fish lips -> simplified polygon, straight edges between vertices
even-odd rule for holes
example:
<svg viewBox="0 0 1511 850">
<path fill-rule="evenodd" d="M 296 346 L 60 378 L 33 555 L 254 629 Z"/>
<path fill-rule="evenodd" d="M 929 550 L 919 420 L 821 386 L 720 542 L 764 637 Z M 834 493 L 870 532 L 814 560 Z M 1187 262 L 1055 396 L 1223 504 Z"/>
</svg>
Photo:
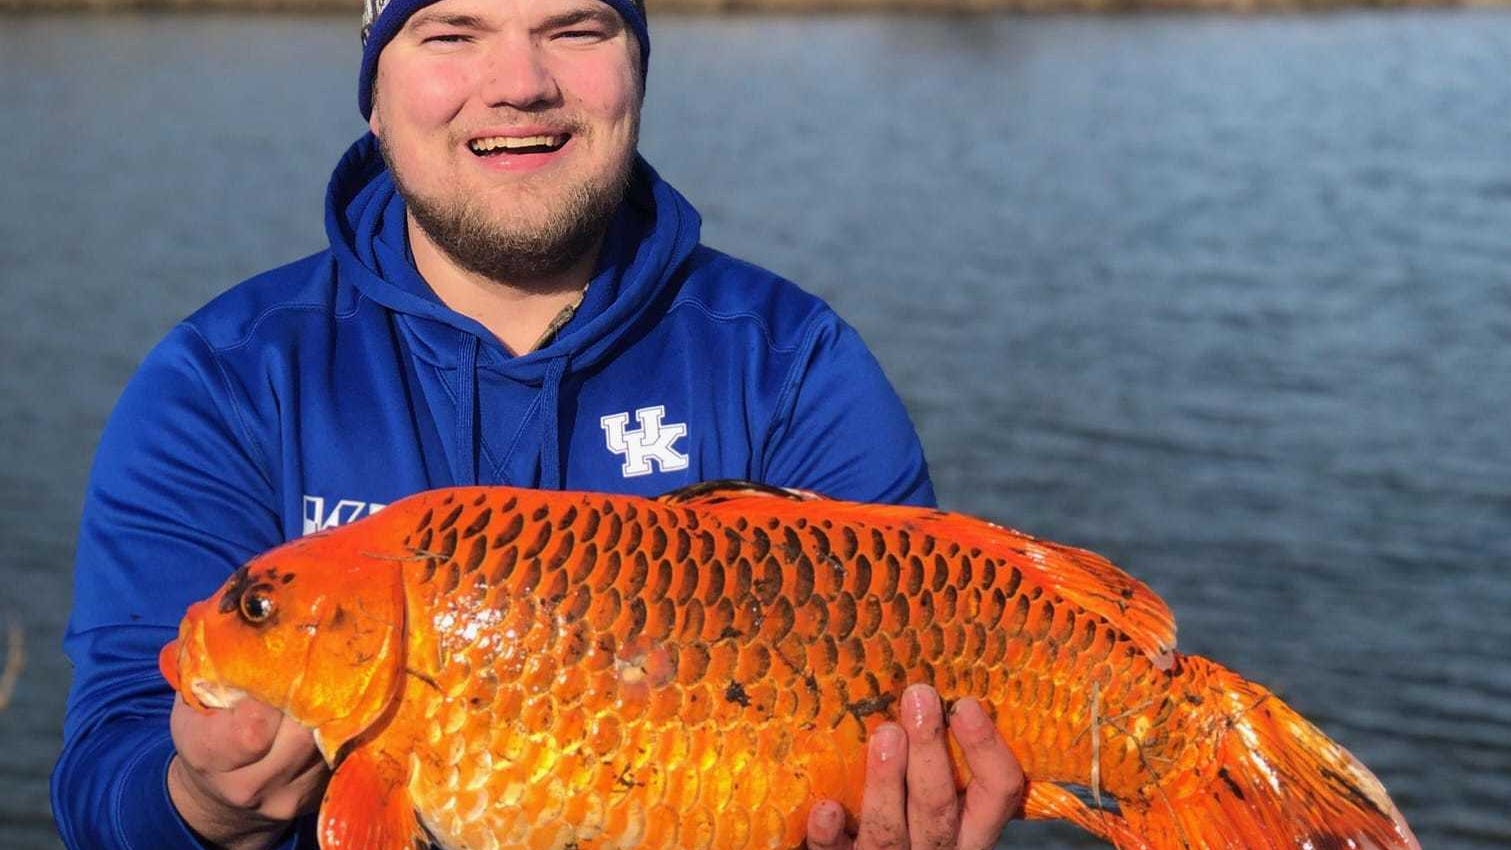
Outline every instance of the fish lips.
<svg viewBox="0 0 1511 850">
<path fill-rule="evenodd" d="M 163 647 L 159 654 L 158 663 L 160 672 L 172 688 L 179 693 L 186 704 L 199 711 L 230 708 L 247 695 L 245 691 L 215 682 L 214 671 L 204 647 L 202 629 L 191 629 L 187 622 L 181 629 L 180 636 Z"/>
</svg>

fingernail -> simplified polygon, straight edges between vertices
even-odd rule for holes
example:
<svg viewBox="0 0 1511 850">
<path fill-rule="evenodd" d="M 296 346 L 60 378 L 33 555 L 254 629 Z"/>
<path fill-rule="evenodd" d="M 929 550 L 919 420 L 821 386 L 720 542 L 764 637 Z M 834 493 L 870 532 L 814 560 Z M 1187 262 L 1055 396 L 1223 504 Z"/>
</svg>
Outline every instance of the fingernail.
<svg viewBox="0 0 1511 850">
<path fill-rule="evenodd" d="M 903 694 L 903 708 L 902 717 L 915 728 L 922 729 L 931 724 L 937 726 L 940 704 L 937 692 L 930 685 L 911 685 Z"/>
<path fill-rule="evenodd" d="M 837 833 L 842 816 L 841 806 L 832 801 L 826 801 L 818 805 L 815 815 L 816 824 L 827 833 L 833 834 Z"/>
<path fill-rule="evenodd" d="M 950 720 L 951 724 L 959 727 L 962 731 L 973 732 L 990 725 L 990 719 L 980 702 L 972 697 L 966 697 L 957 701 L 952 708 Z"/>
<path fill-rule="evenodd" d="M 880 725 L 873 731 L 870 743 L 871 756 L 883 762 L 889 761 L 899 755 L 905 745 L 905 735 L 900 727 L 890 723 Z"/>
</svg>

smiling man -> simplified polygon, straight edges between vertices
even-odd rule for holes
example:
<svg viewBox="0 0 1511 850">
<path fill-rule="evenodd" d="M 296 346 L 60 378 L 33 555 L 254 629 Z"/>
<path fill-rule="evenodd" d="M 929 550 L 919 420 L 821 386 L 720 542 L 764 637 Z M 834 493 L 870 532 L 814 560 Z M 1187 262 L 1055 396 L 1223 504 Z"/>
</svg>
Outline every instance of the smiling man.
<svg viewBox="0 0 1511 850">
<path fill-rule="evenodd" d="M 251 699 L 205 715 L 176 702 L 154 663 L 189 603 L 209 595 L 248 557 L 291 538 L 355 520 L 419 489 L 477 483 L 657 494 L 698 481 L 737 477 L 865 501 L 928 504 L 934 499 L 918 440 L 900 403 L 856 333 L 821 302 L 776 276 L 700 245 L 698 213 L 635 152 L 651 46 L 643 9 L 630 0 L 395 0 L 366 9 L 358 102 L 372 129 L 338 163 L 326 198 L 329 249 L 238 285 L 180 324 L 147 358 L 123 394 L 101 440 L 87 496 L 76 561 L 75 607 L 64 646 L 76 666 L 62 752 L 53 779 L 53 811 L 69 848 L 314 847 L 310 818 L 329 774 L 305 729 Z M 858 827 L 832 802 L 814 807 L 806 840 L 816 850 L 990 847 L 1021 798 L 1021 771 L 975 701 L 961 699 L 948 717 L 930 688 L 913 687 L 872 737 Z M 957 798 L 945 741 L 952 732 L 973 771 L 970 788 Z"/>
</svg>

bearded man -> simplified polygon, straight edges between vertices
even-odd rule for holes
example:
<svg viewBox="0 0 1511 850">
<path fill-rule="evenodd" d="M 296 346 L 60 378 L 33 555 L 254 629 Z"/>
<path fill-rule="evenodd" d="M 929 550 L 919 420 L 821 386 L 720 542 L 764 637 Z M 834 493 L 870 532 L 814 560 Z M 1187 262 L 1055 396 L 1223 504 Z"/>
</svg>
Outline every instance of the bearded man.
<svg viewBox="0 0 1511 850">
<path fill-rule="evenodd" d="M 706 479 L 741 478 L 864 501 L 930 504 L 934 498 L 917 437 L 902 406 L 858 336 L 820 301 L 774 275 L 700 245 L 698 213 L 635 152 L 650 46 L 643 9 L 632 0 L 394 0 L 367 8 L 358 102 L 372 129 L 338 163 L 327 194 L 329 249 L 236 286 L 175 328 L 139 368 L 106 427 L 90 482 L 77 554 L 75 608 L 64 645 L 76 667 L 62 753 L 53 777 L 53 812 L 71 849 L 315 847 L 310 821 L 328 772 L 307 730 L 252 699 L 205 715 L 175 701 L 154 662 L 189 603 L 209 595 L 250 556 L 294 537 L 352 520 L 423 488 L 487 483 L 653 495 Z M 947 719 L 933 690 L 915 686 L 870 741 L 866 794 L 855 835 L 836 803 L 814 806 L 807 839 L 813 848 L 990 847 L 1019 801 L 1021 771 L 977 704 L 963 699 Z M 944 739 L 951 729 L 973 768 L 972 786 L 957 800 Z"/>
</svg>

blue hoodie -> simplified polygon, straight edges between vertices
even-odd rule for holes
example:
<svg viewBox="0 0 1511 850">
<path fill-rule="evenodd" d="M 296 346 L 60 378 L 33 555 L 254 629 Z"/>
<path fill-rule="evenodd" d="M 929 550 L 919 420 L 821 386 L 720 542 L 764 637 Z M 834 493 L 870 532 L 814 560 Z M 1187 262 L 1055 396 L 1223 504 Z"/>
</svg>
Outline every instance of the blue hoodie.
<svg viewBox="0 0 1511 850">
<path fill-rule="evenodd" d="M 61 834 L 69 848 L 160 850 L 201 847 L 176 815 L 166 794 L 171 694 L 155 663 L 189 603 L 211 595 L 235 568 L 257 553 L 301 534 L 356 519 L 421 489 L 472 483 L 655 494 L 703 480 L 741 477 L 855 500 L 931 504 L 934 498 L 919 444 L 901 404 L 857 334 L 823 303 L 782 279 L 698 244 L 700 219 L 689 203 L 642 161 L 605 241 L 598 268 L 573 319 L 541 350 L 514 357 L 481 325 L 443 305 L 416 272 L 407 249 L 404 208 L 370 135 L 353 145 L 336 170 L 327 197 L 328 250 L 244 282 L 187 319 L 150 353 L 122 395 L 101 439 L 88 490 L 77 551 L 74 607 L 64 646 L 75 667 L 61 755 L 53 776 L 52 801 Z M 315 847 L 307 822 L 284 846 Z"/>
</svg>

